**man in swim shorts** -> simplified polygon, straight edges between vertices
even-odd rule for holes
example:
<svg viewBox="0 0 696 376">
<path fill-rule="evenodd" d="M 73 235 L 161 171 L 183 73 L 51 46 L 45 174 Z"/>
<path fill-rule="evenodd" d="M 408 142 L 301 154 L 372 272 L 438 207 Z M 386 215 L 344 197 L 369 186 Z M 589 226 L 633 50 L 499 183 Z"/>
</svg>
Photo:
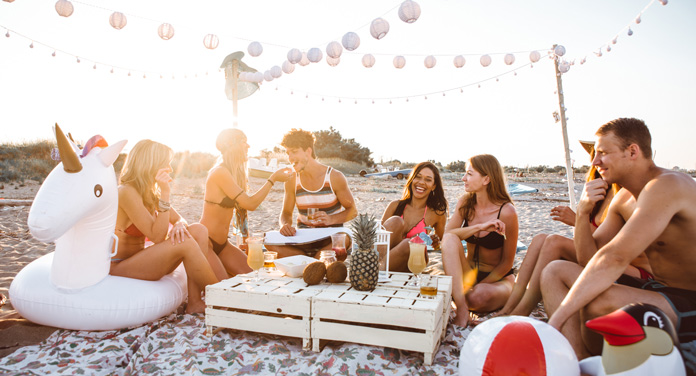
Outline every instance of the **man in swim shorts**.
<svg viewBox="0 0 696 376">
<path fill-rule="evenodd" d="M 578 206 L 574 238 L 576 249 L 595 253 L 585 268 L 567 261 L 555 261 L 545 268 L 542 277 L 542 293 L 545 307 L 550 316 L 549 324 L 562 331 L 574 348 L 579 359 L 601 353 L 602 337 L 590 331 L 583 325 L 587 320 L 607 314 L 631 303 L 649 303 L 661 308 L 672 321 L 682 342 L 696 340 L 696 255 L 696 181 L 685 174 L 656 166 L 652 159 L 651 138 L 649 130 L 641 119 L 619 118 L 602 125 L 597 132 L 596 155 L 592 163 L 597 166 L 602 178 L 588 183 Z M 612 202 L 606 219 L 592 235 L 588 218 L 595 202 L 603 198 L 607 188 L 612 182 L 621 185 L 625 192 L 619 194 Z M 654 277 L 652 281 L 622 275 L 627 265 L 643 252 L 647 255 Z"/>
<path fill-rule="evenodd" d="M 296 224 L 297 228 L 340 227 L 358 215 L 353 196 L 350 191 L 345 176 L 339 171 L 318 162 L 314 150 L 315 137 L 311 132 L 298 129 L 293 129 L 284 135 L 281 145 L 285 148 L 290 162 L 295 172 L 295 176 L 287 180 L 284 186 L 285 192 L 282 211 L 279 218 L 280 234 L 286 236 L 292 236 L 296 235 L 296 229 L 293 225 L 293 218 L 294 208 L 297 207 L 298 213 Z M 307 255 L 311 257 L 318 257 L 320 250 L 332 248 L 331 238 L 323 238 L 307 244 L 297 245 L 266 245 L 267 249 L 278 252 L 278 257 L 283 257 L 295 255 Z M 316 209 L 314 215 L 309 215 L 309 209 Z M 351 244 L 346 244 L 347 249 Z"/>
</svg>

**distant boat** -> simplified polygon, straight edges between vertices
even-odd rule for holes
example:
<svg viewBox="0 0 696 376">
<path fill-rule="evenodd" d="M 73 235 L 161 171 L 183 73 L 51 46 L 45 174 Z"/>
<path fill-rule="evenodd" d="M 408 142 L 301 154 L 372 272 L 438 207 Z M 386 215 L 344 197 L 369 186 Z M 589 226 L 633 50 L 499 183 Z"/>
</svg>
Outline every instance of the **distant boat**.
<svg viewBox="0 0 696 376">
<path fill-rule="evenodd" d="M 360 175 L 366 177 L 384 177 L 389 176 L 394 177 L 398 179 L 402 179 L 408 176 L 412 169 L 402 169 L 398 170 L 390 171 L 385 171 L 373 173 L 368 173 L 364 170 L 360 171 Z"/>
<path fill-rule="evenodd" d="M 248 173 L 250 177 L 255 177 L 259 178 L 266 179 L 270 178 L 273 173 L 277 170 L 289 166 L 281 163 L 279 166 L 276 158 L 272 158 L 266 165 L 266 158 L 249 158 L 247 164 L 248 169 Z"/>
</svg>

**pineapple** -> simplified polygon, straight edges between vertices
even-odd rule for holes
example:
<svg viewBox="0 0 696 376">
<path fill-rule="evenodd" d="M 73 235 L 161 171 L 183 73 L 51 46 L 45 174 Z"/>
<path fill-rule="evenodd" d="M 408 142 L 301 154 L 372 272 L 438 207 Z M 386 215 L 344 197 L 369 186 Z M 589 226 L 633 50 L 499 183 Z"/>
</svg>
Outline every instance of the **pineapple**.
<svg viewBox="0 0 696 376">
<path fill-rule="evenodd" d="M 363 291 L 373 290 L 377 283 L 379 275 L 379 254 L 374 248 L 374 243 L 376 234 L 375 217 L 365 214 L 361 214 L 349 225 L 353 232 L 353 238 L 358 250 L 352 253 L 350 265 L 351 269 L 349 274 L 351 285 L 355 289 Z"/>
</svg>

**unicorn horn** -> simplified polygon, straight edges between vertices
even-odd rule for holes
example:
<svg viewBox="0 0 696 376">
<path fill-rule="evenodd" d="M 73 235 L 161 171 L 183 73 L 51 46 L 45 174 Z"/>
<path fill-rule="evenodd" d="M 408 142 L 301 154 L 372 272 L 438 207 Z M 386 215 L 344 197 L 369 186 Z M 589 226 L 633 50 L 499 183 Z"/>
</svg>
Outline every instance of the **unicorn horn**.
<svg viewBox="0 0 696 376">
<path fill-rule="evenodd" d="M 69 173 L 76 173 L 82 170 L 82 166 L 77 155 L 71 146 L 67 138 L 56 122 L 54 129 L 57 141 L 60 157 L 63 164 L 64 170 Z"/>
</svg>

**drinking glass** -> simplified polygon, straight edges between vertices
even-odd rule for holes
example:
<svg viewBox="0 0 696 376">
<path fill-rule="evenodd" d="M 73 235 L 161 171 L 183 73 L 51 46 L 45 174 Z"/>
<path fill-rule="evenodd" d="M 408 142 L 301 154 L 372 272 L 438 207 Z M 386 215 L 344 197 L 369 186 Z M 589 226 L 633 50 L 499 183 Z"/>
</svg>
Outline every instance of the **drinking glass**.
<svg viewBox="0 0 696 376">
<path fill-rule="evenodd" d="M 267 272 L 273 272 L 277 270 L 276 268 L 275 261 L 277 258 L 277 252 L 269 251 L 265 252 L 264 253 L 264 270 Z"/>
<path fill-rule="evenodd" d="M 308 221 L 313 222 L 315 219 L 315 215 L 317 211 L 317 208 L 308 208 L 307 211 L 307 217 Z"/>
<path fill-rule="evenodd" d="M 410 271 L 414 274 L 415 278 L 408 283 L 408 286 L 420 286 L 420 273 L 425 269 L 426 265 L 425 257 L 426 245 L 423 243 L 414 242 L 413 240 L 409 242 L 410 253 L 408 261 L 408 267 Z"/>
<path fill-rule="evenodd" d="M 248 281 L 255 282 L 260 281 L 259 274 L 259 269 L 264 266 L 263 241 L 263 233 L 253 234 L 247 240 L 248 245 L 247 264 L 254 270 L 255 274 L 253 278 Z"/>
<path fill-rule="evenodd" d="M 332 244 L 332 249 L 335 253 L 336 257 L 338 261 L 345 261 L 347 257 L 347 252 L 345 244 L 346 242 L 346 234 L 344 233 L 331 234 Z"/>
<path fill-rule="evenodd" d="M 420 293 L 421 297 L 426 298 L 432 299 L 436 298 L 438 289 L 438 276 L 426 274 L 421 276 L 420 281 Z"/>
</svg>

